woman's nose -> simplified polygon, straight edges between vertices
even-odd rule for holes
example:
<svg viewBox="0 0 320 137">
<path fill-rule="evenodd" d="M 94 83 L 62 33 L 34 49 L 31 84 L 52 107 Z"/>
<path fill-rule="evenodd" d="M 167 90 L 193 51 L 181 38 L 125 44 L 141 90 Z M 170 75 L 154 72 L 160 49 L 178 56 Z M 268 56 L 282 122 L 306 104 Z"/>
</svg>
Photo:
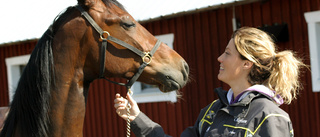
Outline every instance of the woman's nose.
<svg viewBox="0 0 320 137">
<path fill-rule="evenodd" d="M 221 62 L 221 56 L 223 55 L 221 55 L 217 58 L 218 62 Z"/>
</svg>

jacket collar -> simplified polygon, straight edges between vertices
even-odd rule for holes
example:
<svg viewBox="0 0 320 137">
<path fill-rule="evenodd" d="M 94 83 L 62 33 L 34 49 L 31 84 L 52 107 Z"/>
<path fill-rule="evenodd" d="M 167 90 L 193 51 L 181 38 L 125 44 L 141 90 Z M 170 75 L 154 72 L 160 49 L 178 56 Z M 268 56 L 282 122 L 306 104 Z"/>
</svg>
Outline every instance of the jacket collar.
<svg viewBox="0 0 320 137">
<path fill-rule="evenodd" d="M 284 103 L 283 99 L 280 95 L 276 95 L 275 93 L 276 92 L 263 85 L 255 85 L 250 87 L 246 90 L 249 91 L 256 91 L 269 98 L 275 103 L 278 105 L 282 105 Z"/>
<path fill-rule="evenodd" d="M 220 101 L 226 106 L 245 106 L 249 104 L 253 98 L 257 96 L 258 95 L 252 94 L 248 94 L 239 102 L 235 103 L 231 105 L 229 105 L 229 102 L 227 96 L 228 92 L 224 90 L 220 87 L 218 88 L 216 88 L 215 91 L 218 95 Z"/>
<path fill-rule="evenodd" d="M 215 91 L 218 96 L 220 101 L 225 105 L 228 106 L 229 104 L 227 98 L 227 91 L 223 90 L 220 86 L 219 88 L 216 88 Z"/>
<path fill-rule="evenodd" d="M 241 96 L 240 101 L 231 105 L 230 106 L 245 106 L 249 104 L 253 99 L 259 96 L 263 96 L 266 97 L 274 102 L 278 105 L 279 105 L 283 104 L 283 100 L 279 95 L 275 95 L 275 92 L 271 90 L 263 85 L 256 85 L 252 86 L 245 91 L 246 93 Z M 229 104 L 228 96 L 228 92 L 219 87 L 220 88 L 216 88 L 215 91 L 218 95 L 219 98 L 224 105 L 229 106 Z"/>
</svg>

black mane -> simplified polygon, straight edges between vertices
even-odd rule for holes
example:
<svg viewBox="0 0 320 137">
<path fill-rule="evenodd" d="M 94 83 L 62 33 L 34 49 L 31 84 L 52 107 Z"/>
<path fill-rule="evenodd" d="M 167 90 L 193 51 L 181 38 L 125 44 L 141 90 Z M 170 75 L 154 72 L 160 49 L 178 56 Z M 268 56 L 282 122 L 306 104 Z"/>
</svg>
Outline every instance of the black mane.
<svg viewBox="0 0 320 137">
<path fill-rule="evenodd" d="M 12 102 L 11 101 L 10 110 L 6 120 L 2 131 L 0 136 L 4 137 L 5 134 L 11 137 L 16 127 L 20 129 L 22 135 L 29 136 L 47 136 L 48 127 L 49 119 L 47 113 L 49 109 L 50 89 L 51 86 L 54 82 L 53 77 L 54 73 L 53 68 L 53 59 L 51 46 L 52 36 L 52 29 L 49 28 L 44 34 L 38 42 L 35 48 L 32 53 L 28 63 L 23 72 L 20 79 Z M 19 125 L 19 127 L 16 126 Z"/>
</svg>

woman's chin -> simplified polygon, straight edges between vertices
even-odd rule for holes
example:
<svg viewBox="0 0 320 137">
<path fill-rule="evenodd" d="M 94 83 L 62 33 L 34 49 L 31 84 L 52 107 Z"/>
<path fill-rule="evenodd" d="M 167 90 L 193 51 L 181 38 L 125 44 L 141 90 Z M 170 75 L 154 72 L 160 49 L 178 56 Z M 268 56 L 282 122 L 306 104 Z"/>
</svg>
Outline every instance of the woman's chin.
<svg viewBox="0 0 320 137">
<path fill-rule="evenodd" d="M 220 73 L 217 75 L 218 80 L 220 80 L 221 82 L 222 78 L 221 80 L 222 77 Z"/>
<path fill-rule="evenodd" d="M 225 82 L 225 80 L 221 74 L 218 74 L 217 78 L 219 79 L 217 80 L 221 80 L 219 81 Z"/>
</svg>

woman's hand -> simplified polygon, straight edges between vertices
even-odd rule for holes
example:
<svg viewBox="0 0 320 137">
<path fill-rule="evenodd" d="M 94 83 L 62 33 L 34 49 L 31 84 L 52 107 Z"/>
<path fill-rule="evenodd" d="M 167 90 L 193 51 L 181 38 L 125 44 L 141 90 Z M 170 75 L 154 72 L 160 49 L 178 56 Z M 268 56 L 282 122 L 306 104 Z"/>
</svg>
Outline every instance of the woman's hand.
<svg viewBox="0 0 320 137">
<path fill-rule="evenodd" d="M 129 119 L 128 118 L 127 111 L 126 106 L 127 108 L 128 100 L 131 106 L 130 113 L 130 118 L 129 116 L 130 121 L 132 121 L 137 117 L 140 112 L 139 108 L 135 100 L 133 100 L 133 99 L 128 93 L 127 95 L 127 99 L 124 98 L 120 96 L 121 95 L 117 93 L 115 97 L 114 104 L 115 102 L 114 106 L 116 110 L 116 112 L 119 116 L 125 120 Z"/>
</svg>

